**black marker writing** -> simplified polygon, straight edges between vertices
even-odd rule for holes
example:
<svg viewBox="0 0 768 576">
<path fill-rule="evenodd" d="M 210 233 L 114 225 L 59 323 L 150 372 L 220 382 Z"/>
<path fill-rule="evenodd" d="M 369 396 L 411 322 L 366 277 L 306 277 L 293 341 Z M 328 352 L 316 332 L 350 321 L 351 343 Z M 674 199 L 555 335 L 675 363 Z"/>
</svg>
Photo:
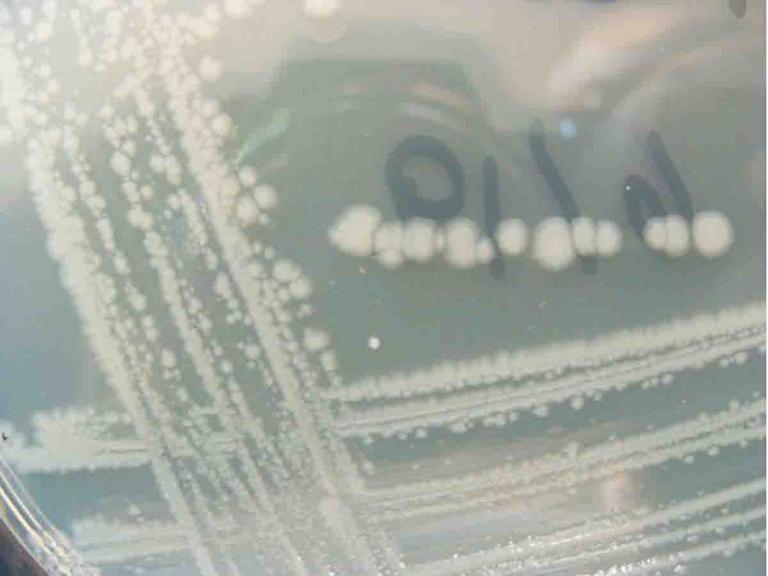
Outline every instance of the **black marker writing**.
<svg viewBox="0 0 768 576">
<path fill-rule="evenodd" d="M 386 179 L 393 196 L 396 213 L 402 221 L 416 217 L 428 218 L 441 222 L 449 220 L 457 216 L 463 208 L 465 187 L 463 167 L 454 154 L 445 144 L 430 136 L 418 135 L 406 138 L 396 146 L 389 156 L 386 167 Z M 451 193 L 446 197 L 438 199 L 429 199 L 418 194 L 418 187 L 414 179 L 403 175 L 403 167 L 408 161 L 418 157 L 422 157 L 430 159 L 441 165 L 447 173 L 451 182 Z"/>
<path fill-rule="evenodd" d="M 673 205 L 669 210 L 665 205 L 659 192 L 645 179 L 637 175 L 631 175 L 626 179 L 624 191 L 625 204 L 629 221 L 638 236 L 643 239 L 646 225 L 649 219 L 665 216 L 671 212 L 677 213 L 690 222 L 694 213 L 693 204 L 689 193 L 676 167 L 670 157 L 658 133 L 652 131 L 647 138 L 647 144 L 650 157 L 671 192 Z"/>
<path fill-rule="evenodd" d="M 491 275 L 495 278 L 500 278 L 504 276 L 505 269 L 496 238 L 496 233 L 501 221 L 501 207 L 499 194 L 498 175 L 498 166 L 495 160 L 491 157 L 487 157 L 484 161 L 482 167 L 483 179 L 485 232 L 492 242 L 494 249 L 494 256 L 490 263 L 490 269 Z"/>
<path fill-rule="evenodd" d="M 565 182 L 546 148 L 543 123 L 537 118 L 532 124 L 529 135 L 529 141 L 532 155 L 539 170 L 553 194 L 563 216 L 569 223 L 581 215 L 572 193 Z M 591 273 L 596 272 L 596 258 L 589 256 L 580 256 L 584 272 Z"/>
<path fill-rule="evenodd" d="M 731 224 L 723 214 L 711 211 L 695 215 L 693 202 L 687 187 L 659 134 L 654 131 L 647 136 L 646 143 L 649 157 L 664 184 L 660 191 L 641 175 L 631 174 L 626 178 L 623 194 L 628 221 L 644 244 L 671 257 L 678 257 L 688 252 L 691 236 L 702 254 L 708 258 L 718 257 L 728 251 L 733 239 Z M 430 136 L 419 135 L 406 138 L 394 148 L 387 161 L 386 176 L 398 218 L 403 221 L 422 218 L 444 223 L 460 215 L 464 207 L 465 184 L 463 167 L 456 156 L 445 144 Z M 620 233 L 611 222 L 601 221 L 596 228 L 581 213 L 573 195 L 546 147 L 543 122 L 535 120 L 530 129 L 529 142 L 532 156 L 554 199 L 570 231 L 560 235 L 559 240 L 576 243 L 578 219 L 583 219 L 595 231 L 580 228 L 581 243 L 573 246 L 585 272 L 594 273 L 597 268 L 597 254 L 610 257 L 620 245 Z M 525 230 L 518 232 L 522 237 L 500 245 L 499 229 L 503 226 L 498 164 L 493 157 L 486 157 L 482 165 L 484 232 L 494 252 L 485 254 L 493 278 L 502 278 L 506 272 L 502 253 L 517 254 L 525 245 Z M 436 199 L 429 198 L 420 193 L 416 182 L 403 173 L 404 165 L 415 158 L 425 158 L 436 162 L 448 175 L 451 183 L 449 195 Z M 596 244 L 593 250 L 583 249 L 585 239 Z M 651 228 L 648 221 L 658 219 Z"/>
</svg>

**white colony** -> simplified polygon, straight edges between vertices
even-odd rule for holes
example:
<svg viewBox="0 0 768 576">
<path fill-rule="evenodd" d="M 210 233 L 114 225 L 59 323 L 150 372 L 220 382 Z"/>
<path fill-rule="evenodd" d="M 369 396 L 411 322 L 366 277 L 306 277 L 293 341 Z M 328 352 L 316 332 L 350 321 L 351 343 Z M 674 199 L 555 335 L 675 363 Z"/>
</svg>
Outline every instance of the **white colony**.
<svg viewBox="0 0 768 576">
<path fill-rule="evenodd" d="M 110 160 L 110 166 L 113 171 L 119 175 L 125 177 L 129 174 L 131 167 L 131 162 L 129 157 L 125 154 L 121 152 L 114 152 Z"/>
<path fill-rule="evenodd" d="M 667 256 L 673 258 L 678 258 L 686 255 L 690 249 L 690 228 L 687 221 L 681 216 L 677 214 L 671 214 L 666 217 L 666 233 L 664 251 Z"/>
<path fill-rule="evenodd" d="M 289 290 L 293 298 L 297 300 L 305 299 L 312 293 L 312 283 L 307 277 L 302 276 L 292 280 L 289 286 Z"/>
<path fill-rule="evenodd" d="M 97 413 L 91 408 L 68 407 L 34 413 L 30 419 L 33 432 L 31 438 L 0 420 L 0 428 L 9 433 L 8 441 L 3 443 L 5 459 L 15 466 L 17 470 L 27 473 L 60 473 L 77 470 L 120 469 L 140 467 L 148 464 L 150 455 L 145 443 L 136 437 L 135 432 L 131 427 L 131 419 L 126 413 L 108 412 Z"/>
<path fill-rule="evenodd" d="M 346 209 L 337 219 L 328 232 L 328 236 L 332 244 L 342 252 L 358 257 L 370 256 L 373 252 L 373 242 L 374 234 L 381 221 L 381 214 L 377 208 L 366 205 L 353 205 Z"/>
<path fill-rule="evenodd" d="M 399 221 L 392 221 L 381 224 L 374 233 L 373 248 L 378 257 L 379 262 L 386 268 L 394 268 L 399 266 L 403 261 L 402 243 L 403 235 L 403 228 Z"/>
<path fill-rule="evenodd" d="M 667 234 L 666 223 L 664 217 L 652 217 L 647 220 L 643 229 L 643 238 L 647 246 L 651 249 L 657 251 L 663 251 L 666 244 L 666 232 Z"/>
<path fill-rule="evenodd" d="M 250 166 L 243 166 L 238 172 L 238 176 L 240 181 L 242 185 L 246 187 L 250 187 L 256 184 L 258 177 L 256 170 Z"/>
<path fill-rule="evenodd" d="M 73 538 L 78 548 L 82 550 L 87 560 L 97 564 L 141 563 L 149 557 L 173 554 L 184 554 L 188 546 L 185 530 L 176 523 L 151 520 L 144 517 L 139 506 L 131 505 L 127 511 L 132 520 L 119 521 L 98 516 L 89 516 L 81 517 L 73 521 L 71 528 Z"/>
<path fill-rule="evenodd" d="M 478 240 L 475 249 L 475 254 L 477 262 L 481 264 L 487 264 L 492 260 L 495 254 L 495 250 L 492 241 L 487 237 L 483 237 Z"/>
<path fill-rule="evenodd" d="M 381 346 L 381 341 L 379 337 L 375 335 L 371 335 L 373 336 L 370 336 L 367 343 L 370 350 L 374 351 L 378 350 Z"/>
<path fill-rule="evenodd" d="M 377 257 L 378 261 L 384 268 L 392 270 L 401 266 L 404 261 L 404 257 L 402 251 L 387 250 L 378 253 Z"/>
<path fill-rule="evenodd" d="M 612 438 L 583 447 L 579 447 L 573 457 L 563 457 L 562 449 L 524 461 L 495 466 L 464 476 L 438 480 L 429 479 L 409 485 L 375 490 L 371 494 L 381 517 L 404 518 L 414 515 L 492 505 L 513 491 L 519 495 L 532 495 L 544 491 L 560 489 L 580 481 L 599 478 L 609 478 L 618 472 L 640 469 L 675 459 L 679 459 L 716 447 L 725 447 L 762 439 L 765 435 L 760 422 L 765 413 L 764 403 L 759 399 L 742 406 L 720 410 L 714 413 L 700 413 L 695 417 L 672 423 L 659 429 L 651 429 L 622 438 Z"/>
<path fill-rule="evenodd" d="M 316 466 L 327 492 L 335 491 L 334 476 L 346 483 L 351 466 L 343 462 L 329 475 L 328 457 L 302 400 L 293 367 L 303 358 L 289 323 L 294 319 L 279 305 L 285 294 L 308 294 L 312 284 L 278 262 L 274 272 L 285 277 L 285 284 L 271 278 L 258 284 L 244 278 L 251 270 L 251 244 L 233 224 L 238 217 L 237 199 L 243 197 L 240 174 L 224 157 L 220 146 L 233 129 L 232 119 L 203 97 L 199 79 L 184 57 L 184 46 L 198 38 L 211 39 L 217 30 L 218 7 L 208 6 L 201 16 L 159 14 L 151 0 L 135 16 L 144 44 L 131 34 L 118 34 L 120 21 L 132 7 L 120 5 L 107 14 L 109 41 L 119 38 L 134 44 L 122 54 L 130 81 L 113 93 L 104 91 L 104 117 L 99 115 L 100 137 L 114 152 L 106 160 L 122 181 L 105 193 L 90 181 L 91 164 L 79 151 L 85 114 L 63 120 L 55 138 L 45 128 L 46 118 L 39 114 L 30 116 L 40 124 L 27 134 L 30 178 L 38 209 L 51 239 L 51 252 L 60 261 L 62 280 L 76 302 L 91 345 L 116 392 L 132 414 L 138 431 L 145 439 L 157 482 L 177 521 L 185 527 L 187 543 L 201 574 L 217 574 L 211 542 L 203 540 L 219 510 L 225 515 L 236 507 L 259 516 L 259 526 L 252 535 L 266 555 L 284 559 L 286 573 L 307 574 L 303 561 L 277 519 L 262 475 L 285 470 L 281 457 L 259 469 L 274 443 L 290 442 L 298 466 Z M 247 366 L 259 370 L 267 387 L 280 390 L 285 413 L 297 414 L 295 439 L 267 437 L 245 399 L 233 372 L 241 370 L 231 361 L 241 347 L 226 340 L 224 325 L 239 323 L 257 336 L 266 351 Z M 179 216 L 187 224 L 190 250 L 217 280 L 199 288 L 204 294 L 212 288 L 228 309 L 219 314 L 210 297 L 191 289 L 189 273 L 171 243 L 166 221 Z M 158 282 L 135 282 L 139 288 L 156 291 L 148 298 L 132 285 L 130 262 L 120 254 L 109 220 L 136 234 L 134 257 L 150 265 Z M 374 572 L 368 551 L 360 545 L 352 517 L 326 517 L 327 523 L 343 525 L 344 547 L 356 548 L 348 556 L 358 573 Z M 193 386 L 201 386 L 210 405 L 195 404 L 184 431 L 178 430 L 174 411 L 176 394 L 186 404 Z M 204 410 L 221 425 L 237 455 L 229 460 L 211 447 L 210 425 L 205 420 Z M 122 110 L 135 105 L 145 140 L 122 140 L 124 131 L 132 132 L 128 117 L 111 121 L 116 108 Z M 175 191 L 173 201 L 150 203 L 166 189 L 165 185 L 154 194 L 146 179 L 162 175 Z M 91 72 L 107 71 L 118 50 L 97 51 Z M 276 205 L 273 189 L 253 196 L 263 210 Z M 184 359 L 178 365 L 160 352 L 170 336 L 174 352 Z M 104 214 L 109 202 L 122 195 L 131 206 Z M 81 207 L 61 193 L 71 182 L 77 187 Z M 301 370 L 302 386 L 314 386 L 314 367 Z M 66 170 L 62 170 L 53 159 L 61 151 L 60 136 L 63 130 Z M 132 165 L 138 142 L 150 152 L 144 165 L 143 155 Z M 158 87 L 157 104 L 146 90 L 145 82 Z M 210 494 L 202 494 L 198 476 L 210 483 Z M 91 15 L 87 3 L 73 19 Z M 154 370 L 162 374 L 163 386 L 155 386 Z M 195 191 L 189 192 L 180 187 L 187 177 Z M 264 259 L 276 256 L 269 246 L 262 251 Z M 34 102 L 36 86 L 31 85 L 27 99 Z M 248 438 L 254 442 L 255 454 L 245 442 Z M 234 508 L 224 507 L 223 495 Z M 126 303 L 117 297 L 125 290 Z M 267 316 L 274 311 L 274 324 Z"/>
<path fill-rule="evenodd" d="M 527 247 L 528 241 L 528 229 L 526 225 L 522 220 L 515 218 L 511 218 L 502 221 L 499 225 L 496 232 L 496 238 L 500 251 L 507 256 L 518 256 L 524 253 Z"/>
<path fill-rule="evenodd" d="M 568 267 L 573 261 L 576 255 L 571 236 L 571 228 L 563 218 L 551 217 L 540 222 L 534 230 L 533 241 L 533 257 L 544 268 L 551 271 L 559 271 Z"/>
<path fill-rule="evenodd" d="M 495 255 L 491 240 L 480 235 L 477 225 L 467 218 L 456 218 L 441 227 L 431 220 L 416 217 L 402 224 L 398 221 L 381 222 L 381 215 L 375 208 L 364 205 L 354 205 L 345 210 L 329 230 L 330 241 L 343 252 L 362 257 L 375 255 L 382 266 L 393 270 L 407 260 L 418 263 L 428 262 L 440 251 L 451 266 L 462 269 L 488 263 Z M 543 268 L 555 271 L 568 267 L 576 257 L 593 255 L 611 259 L 622 251 L 624 234 L 618 224 L 609 220 L 595 221 L 588 217 L 576 217 L 570 225 L 562 218 L 552 217 L 540 222 L 533 230 L 532 257 Z M 649 218 L 643 230 L 643 239 L 647 246 L 672 258 L 678 258 L 688 253 L 691 246 L 691 228 L 680 215 Z M 727 252 L 733 242 L 733 231 L 729 219 L 719 212 L 703 212 L 694 218 L 693 243 L 702 255 L 708 258 L 715 258 Z M 499 252 L 506 257 L 520 256 L 529 246 L 529 233 L 526 224 L 518 218 L 509 218 L 500 223 L 495 234 Z"/>
<path fill-rule="evenodd" d="M 313 328 L 306 328 L 304 332 L 304 345 L 310 352 L 316 352 L 325 348 L 330 344 L 330 339 L 328 333 L 322 330 Z"/>
<path fill-rule="evenodd" d="M 585 256 L 591 256 L 596 254 L 597 250 L 596 241 L 597 232 L 595 224 L 591 218 L 581 216 L 573 219 L 571 223 L 571 229 L 573 244 L 578 255 Z"/>
<path fill-rule="evenodd" d="M 297 264 L 288 259 L 283 258 L 276 261 L 273 267 L 273 275 L 275 279 L 281 281 L 279 282 L 288 283 L 301 275 L 301 271 Z"/>
<path fill-rule="evenodd" d="M 671 214 L 666 216 L 650 218 L 646 223 L 643 232 L 643 237 L 647 246 L 653 250 L 664 253 L 668 258 L 679 258 L 686 255 L 690 251 L 691 243 L 690 227 L 686 219 L 678 214 Z"/>
<path fill-rule="evenodd" d="M 404 225 L 402 241 L 402 245 L 403 253 L 406 258 L 415 262 L 423 263 L 432 259 L 436 251 L 435 239 L 437 228 L 435 223 L 431 220 L 420 218 L 415 218 L 410 220 Z"/>
<path fill-rule="evenodd" d="M 175 367 L 176 363 L 176 359 L 174 353 L 168 349 L 164 349 L 161 354 L 161 361 L 163 366 L 167 368 L 171 368 Z"/>
<path fill-rule="evenodd" d="M 67 194 L 66 186 L 51 176 L 58 173 L 46 157 L 32 168 L 35 194 L 52 241 L 52 253 L 62 261 L 63 280 L 76 299 L 95 350 L 147 439 L 148 455 L 154 462 L 157 478 L 173 509 L 203 573 L 218 573 L 206 550 L 209 533 L 202 528 L 217 514 L 216 502 L 201 493 L 180 455 L 193 454 L 194 464 L 202 464 L 203 475 L 253 510 L 275 538 L 271 541 L 295 561 L 288 570 L 297 574 L 305 573 L 302 557 L 283 533 L 270 504 L 270 493 L 261 485 L 260 472 L 244 454 L 239 424 L 258 429 L 258 422 L 247 414 L 247 403 L 239 394 L 239 385 L 227 375 L 235 371 L 226 342 L 217 342 L 223 319 L 190 291 L 184 268 L 176 271 L 169 253 L 163 215 L 171 212 L 186 220 L 197 253 L 217 280 L 208 284 L 230 309 L 226 319 L 247 316 L 248 326 L 264 340 L 265 349 L 247 339 L 241 343 L 244 354 L 254 364 L 267 361 L 258 367 L 275 389 L 284 388 L 287 409 L 297 414 L 297 453 L 305 442 L 313 451 L 313 460 L 323 463 L 326 445 L 316 441 L 308 410 L 304 410 L 300 391 L 313 385 L 310 370 L 294 374 L 292 364 L 302 358 L 291 354 L 291 347 L 320 350 L 326 371 L 336 370 L 336 362 L 323 331 L 306 330 L 298 343 L 291 340 L 290 313 L 279 306 L 284 296 L 307 297 L 312 285 L 290 262 L 277 259 L 274 249 L 258 247 L 256 241 L 245 243 L 250 254 L 276 260 L 274 267 L 255 260 L 245 265 L 240 259 L 239 231 L 226 227 L 223 215 L 232 216 L 243 223 L 252 221 L 250 201 L 241 206 L 238 199 L 251 198 L 262 211 L 273 208 L 277 197 L 269 187 L 243 191 L 257 184 L 256 172 L 228 165 L 217 147 L 233 129 L 232 121 L 213 100 L 204 101 L 200 81 L 182 56 L 187 31 L 206 41 L 216 35 L 220 14 L 217 7 L 185 20 L 156 13 L 154 2 L 146 2 L 146 46 L 140 44 L 120 55 L 137 74 L 134 91 L 122 94 L 133 97 L 144 126 L 154 129 L 152 142 L 159 149 L 149 162 L 153 171 L 164 176 L 177 191 L 162 210 L 154 210 L 149 201 L 163 194 L 127 181 L 145 178 L 141 159 L 131 159 L 140 140 L 113 143 L 112 169 L 126 181 L 122 191 L 132 205 L 129 211 L 116 217 L 128 217 L 145 242 L 145 261 L 154 261 L 162 295 L 147 307 L 147 297 L 130 287 L 131 271 L 108 224 L 113 215 L 99 216 L 109 196 L 82 187 L 77 192 L 92 213 L 76 210 L 73 201 L 62 198 L 58 207 L 50 189 Z M 168 414 L 162 395 L 166 386 L 155 386 L 146 373 L 157 364 L 171 371 L 190 362 L 214 403 L 213 416 L 228 415 L 224 422 L 243 467 L 237 471 L 226 461 L 189 443 L 209 437 L 199 419 L 207 415 L 189 413 L 193 424 L 188 435 L 164 429 L 176 423 Z M 459 221 L 451 223 L 445 233 L 429 222 L 404 224 L 400 246 L 387 239 L 380 257 L 390 267 L 397 260 L 427 261 L 445 245 L 447 260 L 461 269 L 492 257 L 488 239 L 480 237 L 474 224 Z M 558 269 L 569 264 L 577 253 L 616 254 L 621 248 L 621 231 L 610 226 L 585 234 L 572 230 L 562 236 L 562 224 L 551 218 L 540 225 L 534 239 L 534 257 L 547 268 Z M 328 234 L 336 246 L 351 248 L 350 254 L 372 256 L 374 236 L 382 218 L 373 207 L 366 216 L 347 224 L 347 231 L 332 227 Z M 729 222 L 714 225 L 711 218 L 699 221 L 699 235 L 694 221 L 693 242 L 699 252 L 710 258 L 725 252 L 733 241 Z M 164 92 L 159 107 L 169 103 L 171 139 L 187 143 L 177 157 L 163 141 L 153 101 L 143 94 L 141 83 L 148 74 L 156 75 Z M 333 496 L 324 501 L 323 511 L 353 552 L 367 558 L 368 545 L 359 545 L 354 520 Z M 501 229 L 497 235 L 501 252 L 512 257 L 526 250 L 527 233 L 524 225 L 503 242 Z M 167 308 L 182 344 L 168 344 L 164 322 L 155 322 L 157 303 Z M 117 50 L 92 51 L 83 46 L 84 63 L 103 67 L 116 60 Z M 679 231 L 664 224 L 663 240 L 657 249 L 675 253 L 682 251 Z M 321 17 L 338 11 L 337 0 L 307 1 L 308 13 Z M 602 464 L 607 463 L 606 453 L 624 458 L 628 443 L 611 443 L 591 455 Z M 224 13 L 240 17 L 249 11 L 251 0 L 224 0 Z M 22 19 L 35 24 L 36 39 L 44 41 L 51 31 L 27 8 Z M 213 80 L 218 74 L 216 62 L 204 56 L 196 70 L 201 77 Z M 121 29 L 118 18 L 108 17 L 107 34 L 129 41 L 132 35 Z M 177 189 L 187 176 L 194 177 L 204 196 L 201 204 L 194 193 Z M 663 441 L 680 440 L 694 428 L 663 430 Z M 580 403 L 585 391 L 575 385 L 561 397 Z M 178 372 L 165 378 L 189 396 Z M 157 63 L 141 55 L 148 47 L 164 59 Z M 729 441 L 742 431 L 718 423 L 718 431 L 727 430 Z M 179 486 L 174 466 L 181 468 L 190 484 Z M 375 335 L 367 339 L 370 350 L 379 350 L 382 341 Z M 47 136 L 35 129 L 29 141 L 43 144 Z M 563 478 L 571 469 L 564 463 L 551 474 Z M 543 415 L 547 409 L 545 397 L 531 408 Z M 134 309 L 114 298 L 123 289 Z M 100 240 L 85 230 L 87 223 L 96 223 Z M 655 435 L 637 439 L 646 447 L 659 440 Z M 256 494 L 262 509 L 251 508 L 250 493 Z M 97 258 L 99 241 L 108 254 L 103 262 Z M 629 464 L 621 460 L 620 467 L 632 466 L 637 454 L 627 453 Z M 361 559 L 357 573 L 374 572 Z M 659 456 L 649 448 L 643 456 L 647 462 Z M 155 407 L 143 411 L 140 395 Z M 117 123 L 107 129 L 122 135 L 122 129 Z M 278 288 L 250 289 L 272 283 L 280 284 Z M 728 334 L 727 343 L 736 349 L 739 343 Z M 30 119 L 45 122 L 44 115 L 31 114 Z M 110 14 L 126 14 L 127 8 L 119 7 Z M 480 374 L 488 374 L 486 363 L 481 363 Z M 273 324 L 267 318 L 272 313 L 280 321 Z M 318 477 L 329 476 L 322 465 Z M 290 535 L 296 527 L 286 520 Z M 119 102 L 118 110 L 134 102 Z M 117 462 L 115 453 L 104 462 Z M 221 242 L 225 250 L 210 249 Z M 753 436 L 759 433 L 756 427 L 747 431 Z M 73 216 L 70 226 L 65 221 L 69 213 Z M 138 65 L 139 56 L 150 65 Z M 80 10 L 88 15 L 86 2 Z M 591 474 L 585 466 L 580 474 Z M 103 300 L 102 309 L 93 304 Z M 390 551 L 375 550 L 385 556 Z M 268 311 L 261 309 L 262 298 Z M 676 446 L 674 454 L 684 453 Z"/>
<path fill-rule="evenodd" d="M 449 265 L 461 269 L 472 268 L 476 263 L 476 247 L 479 235 L 477 227 L 473 221 L 466 218 L 458 218 L 447 223 L 444 229 L 445 239 L 444 258 Z"/>
<path fill-rule="evenodd" d="M 212 120 L 211 124 L 211 128 L 216 135 L 223 137 L 228 135 L 233 127 L 233 122 L 231 118 L 226 114 L 223 113 L 218 115 Z"/>
<path fill-rule="evenodd" d="M 726 254 L 729 250 L 733 242 L 733 229 L 730 221 L 723 213 L 716 211 L 704 211 L 696 214 L 693 220 L 692 228 L 693 230 L 693 242 L 696 249 L 700 254 L 706 258 L 716 258 Z"/>
<path fill-rule="evenodd" d="M 450 575 L 487 573 L 490 568 L 506 573 L 507 566 L 514 572 L 516 567 L 522 565 L 535 565 L 539 570 L 556 571 L 572 562 L 574 557 L 589 548 L 589 556 L 597 555 L 600 551 L 618 553 L 622 548 L 638 550 L 688 539 L 694 541 L 704 534 L 724 534 L 728 529 L 760 520 L 765 516 L 759 505 L 744 512 L 730 513 L 730 509 L 747 506 L 763 494 L 764 488 L 759 481 L 752 480 L 714 492 L 710 492 L 657 510 L 638 510 L 630 515 L 622 515 L 609 522 L 596 521 L 591 529 L 574 538 L 572 527 L 554 531 L 544 536 L 531 536 L 505 545 L 423 565 L 414 572 L 414 576 L 446 576 Z"/>
<path fill-rule="evenodd" d="M 752 347 L 754 338 L 764 329 L 764 302 L 753 302 L 743 306 L 685 318 L 672 318 L 667 322 L 605 334 L 591 340 L 556 341 L 544 346 L 513 351 L 504 350 L 460 362 L 443 361 L 431 367 L 409 373 L 361 379 L 333 392 L 333 398 L 343 402 L 357 402 L 445 393 L 464 392 L 472 388 L 521 381 L 539 376 L 544 380 L 549 372 L 565 368 L 571 375 L 584 369 L 593 375 L 604 368 L 614 366 L 621 377 L 628 373 L 628 366 L 639 357 L 656 356 L 656 370 L 667 371 L 661 365 L 662 354 L 667 354 L 677 363 L 674 371 L 686 370 L 729 355 L 738 350 Z M 583 382 L 588 388 L 594 384 L 593 378 Z M 698 349 L 697 354 L 690 354 L 692 349 Z M 686 362 L 678 362 L 681 356 Z"/>
<path fill-rule="evenodd" d="M 275 190 L 272 186 L 264 184 L 255 188 L 253 192 L 255 200 L 259 207 L 263 210 L 267 211 L 273 209 L 277 203 L 277 195 Z"/>
<path fill-rule="evenodd" d="M 236 204 L 236 216 L 241 225 L 248 226 L 256 223 L 260 214 L 259 208 L 255 200 L 252 196 L 245 194 L 239 198 Z"/>
<path fill-rule="evenodd" d="M 610 258 L 616 255 L 621 251 L 622 245 L 622 234 L 621 230 L 617 224 L 611 221 L 605 220 L 601 220 L 597 222 L 596 243 L 597 252 L 601 257 Z"/>
</svg>

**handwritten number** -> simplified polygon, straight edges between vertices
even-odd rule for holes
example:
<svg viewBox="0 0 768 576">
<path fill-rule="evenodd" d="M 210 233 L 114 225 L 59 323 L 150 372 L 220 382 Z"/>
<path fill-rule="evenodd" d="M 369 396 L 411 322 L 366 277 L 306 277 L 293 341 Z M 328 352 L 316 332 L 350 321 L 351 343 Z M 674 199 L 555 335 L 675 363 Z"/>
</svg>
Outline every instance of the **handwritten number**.
<svg viewBox="0 0 768 576">
<path fill-rule="evenodd" d="M 537 118 L 533 123 L 530 130 L 529 141 L 532 154 L 539 171 L 545 180 L 561 210 L 562 215 L 570 222 L 581 215 L 572 193 L 565 182 L 546 148 L 543 123 Z M 584 271 L 591 274 L 596 273 L 597 263 L 596 258 L 591 256 L 581 256 L 580 260 Z"/>
<path fill-rule="evenodd" d="M 630 175 L 626 180 L 624 189 L 625 205 L 630 223 L 639 237 L 644 238 L 643 232 L 648 220 L 653 217 L 661 217 L 667 215 L 669 211 L 665 206 L 660 194 L 646 179 L 637 175 Z M 647 145 L 650 157 L 670 190 L 674 206 L 673 210 L 690 222 L 693 218 L 694 210 L 693 205 L 689 192 L 667 150 L 659 134 L 654 131 L 650 133 L 647 139 Z"/>
<path fill-rule="evenodd" d="M 492 242 L 494 249 L 494 256 L 489 265 L 491 275 L 495 278 L 502 278 L 505 273 L 505 268 L 503 258 L 502 260 L 496 237 L 496 232 L 501 220 L 501 207 L 499 195 L 498 174 L 498 166 L 495 160 L 491 157 L 487 157 L 484 161 L 482 166 L 484 201 L 484 210 L 485 232 Z"/>
<path fill-rule="evenodd" d="M 390 153 L 386 166 L 386 179 L 392 194 L 396 212 L 401 221 L 416 217 L 430 218 L 442 222 L 455 217 L 462 211 L 464 203 L 465 182 L 463 169 L 459 161 L 450 149 L 438 140 L 425 134 L 406 138 Z M 441 165 L 451 180 L 451 192 L 449 196 L 438 199 L 426 198 L 418 194 L 418 186 L 414 179 L 403 175 L 403 167 L 410 160 L 417 157 L 427 158 Z"/>
<path fill-rule="evenodd" d="M 404 221 L 418 217 L 444 222 L 458 216 L 464 208 L 465 180 L 462 165 L 452 151 L 437 139 L 426 135 L 406 137 L 389 155 L 386 166 L 386 179 L 392 193 L 395 209 L 399 219 Z M 649 218 L 660 218 L 673 211 L 690 222 L 693 218 L 694 209 L 690 194 L 659 134 L 653 130 L 647 137 L 647 147 L 650 158 L 667 186 L 671 196 L 672 206 L 667 207 L 659 191 L 641 176 L 633 174 L 626 178 L 624 192 L 625 206 L 630 224 L 640 238 L 644 241 L 644 231 Z M 564 218 L 571 222 L 581 215 L 573 195 L 556 166 L 546 147 L 543 123 L 537 119 L 531 126 L 529 140 L 532 156 L 540 172 L 552 193 Z M 493 157 L 487 157 L 482 164 L 484 221 L 484 229 L 494 248 L 494 255 L 489 265 L 492 277 L 502 278 L 506 272 L 496 236 L 502 213 L 499 195 L 498 166 Z M 452 185 L 448 196 L 436 200 L 419 195 L 417 183 L 402 172 L 407 161 L 420 157 L 434 161 L 446 171 Z M 583 270 L 591 274 L 596 272 L 597 261 L 595 256 L 579 256 Z"/>
<path fill-rule="evenodd" d="M 625 204 L 629 221 L 639 237 L 643 240 L 645 225 L 650 218 L 657 218 L 665 216 L 667 212 L 664 206 L 658 191 L 643 178 L 636 175 L 630 175 L 626 181 L 624 190 Z"/>
<path fill-rule="evenodd" d="M 669 187 L 672 194 L 679 213 L 688 221 L 692 220 L 693 216 L 693 207 L 689 192 L 678 171 L 675 165 L 671 159 L 658 133 L 654 131 L 649 134 L 647 141 L 647 146 L 652 160 Z"/>
</svg>

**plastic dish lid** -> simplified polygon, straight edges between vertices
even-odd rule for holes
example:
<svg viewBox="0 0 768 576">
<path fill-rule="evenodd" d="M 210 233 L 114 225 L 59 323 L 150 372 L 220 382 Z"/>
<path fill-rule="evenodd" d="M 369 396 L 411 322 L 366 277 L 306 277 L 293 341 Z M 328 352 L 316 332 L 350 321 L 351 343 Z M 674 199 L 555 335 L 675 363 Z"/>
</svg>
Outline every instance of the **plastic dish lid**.
<svg viewBox="0 0 768 576">
<path fill-rule="evenodd" d="M 58 1 L 5 2 L 0 9 L 0 271 L 0 481 L 3 522 L 50 574 L 252 575 L 759 574 L 764 568 L 765 4 L 749 0 L 504 1 L 290 0 Z"/>
</svg>

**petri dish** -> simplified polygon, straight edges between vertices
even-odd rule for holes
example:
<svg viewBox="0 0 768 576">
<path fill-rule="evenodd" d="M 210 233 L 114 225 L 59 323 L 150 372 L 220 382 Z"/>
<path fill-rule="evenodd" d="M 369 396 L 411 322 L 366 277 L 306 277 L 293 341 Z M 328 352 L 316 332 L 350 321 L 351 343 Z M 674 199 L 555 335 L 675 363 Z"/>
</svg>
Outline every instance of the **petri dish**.
<svg viewBox="0 0 768 576">
<path fill-rule="evenodd" d="M 0 271 L 0 489 L 3 532 L 49 575 L 462 575 L 765 574 L 765 3 L 747 0 L 511 0 L 507 1 L 201 0 L 5 1 L 0 8 Z"/>
</svg>

